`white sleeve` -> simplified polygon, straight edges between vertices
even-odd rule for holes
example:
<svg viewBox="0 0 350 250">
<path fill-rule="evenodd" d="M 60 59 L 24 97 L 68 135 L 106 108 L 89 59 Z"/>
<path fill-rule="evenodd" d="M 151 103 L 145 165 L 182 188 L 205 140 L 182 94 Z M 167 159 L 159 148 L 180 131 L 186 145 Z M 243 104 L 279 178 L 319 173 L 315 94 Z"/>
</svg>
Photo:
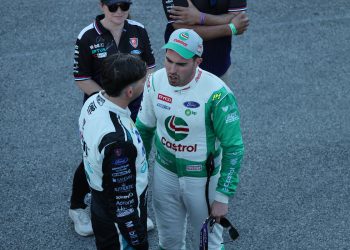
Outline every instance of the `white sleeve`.
<svg viewBox="0 0 350 250">
<path fill-rule="evenodd" d="M 153 74 L 149 74 L 144 87 L 143 97 L 140 110 L 138 114 L 138 119 L 146 126 L 150 128 L 152 128 L 156 127 L 156 116 L 154 110 L 153 101 L 154 103 L 154 95 L 155 91 L 153 83 L 154 78 Z"/>
</svg>

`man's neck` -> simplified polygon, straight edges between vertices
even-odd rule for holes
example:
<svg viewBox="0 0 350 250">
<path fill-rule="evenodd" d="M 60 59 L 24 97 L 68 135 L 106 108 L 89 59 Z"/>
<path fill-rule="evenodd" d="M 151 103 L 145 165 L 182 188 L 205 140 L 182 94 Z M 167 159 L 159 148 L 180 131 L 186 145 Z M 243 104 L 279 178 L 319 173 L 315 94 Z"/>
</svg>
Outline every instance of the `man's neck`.
<svg viewBox="0 0 350 250">
<path fill-rule="evenodd" d="M 128 101 L 121 97 L 114 97 L 110 96 L 105 92 L 103 92 L 103 96 L 110 101 L 116 105 L 124 109 L 126 109 L 127 108 L 129 103 L 128 102 Z"/>
</svg>

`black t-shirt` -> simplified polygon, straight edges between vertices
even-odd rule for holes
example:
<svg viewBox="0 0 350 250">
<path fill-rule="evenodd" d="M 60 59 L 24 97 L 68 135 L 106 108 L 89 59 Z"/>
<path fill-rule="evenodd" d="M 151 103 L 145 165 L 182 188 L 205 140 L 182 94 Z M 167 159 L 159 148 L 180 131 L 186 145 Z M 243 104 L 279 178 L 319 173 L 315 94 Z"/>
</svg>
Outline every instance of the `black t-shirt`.
<svg viewBox="0 0 350 250">
<path fill-rule="evenodd" d="M 207 41 L 204 41 L 203 46 L 204 50 L 202 55 L 203 61 L 200 66 L 201 68 L 210 72 L 220 77 L 225 73 L 231 64 L 230 51 L 231 53 L 231 36 L 227 36 Z M 241 11 L 246 10 L 246 0 L 192 0 L 192 2 L 196 8 L 200 11 L 205 13 L 217 15 L 224 14 L 230 12 Z M 174 5 L 186 6 L 183 0 L 162 0 L 163 6 L 168 22 L 165 32 L 164 37 L 166 43 L 174 29 L 171 23 L 173 22 L 170 18 L 167 10 Z"/>
<path fill-rule="evenodd" d="M 99 15 L 93 22 L 82 30 L 78 36 L 75 47 L 74 66 L 74 76 L 76 81 L 81 81 L 90 79 L 94 80 L 97 84 L 101 85 L 100 80 L 101 64 L 104 58 L 119 52 L 137 55 L 146 62 L 148 68 L 152 68 L 155 67 L 155 60 L 149 38 L 146 30 L 142 24 L 132 20 L 125 20 L 123 31 L 118 46 L 117 46 L 111 33 L 102 26 L 101 21 L 104 17 L 104 15 Z M 139 98 L 132 102 L 129 106 L 132 113 L 132 117 L 134 121 L 140 105 L 142 97 L 141 95 Z M 84 101 L 89 97 L 85 94 Z"/>
</svg>

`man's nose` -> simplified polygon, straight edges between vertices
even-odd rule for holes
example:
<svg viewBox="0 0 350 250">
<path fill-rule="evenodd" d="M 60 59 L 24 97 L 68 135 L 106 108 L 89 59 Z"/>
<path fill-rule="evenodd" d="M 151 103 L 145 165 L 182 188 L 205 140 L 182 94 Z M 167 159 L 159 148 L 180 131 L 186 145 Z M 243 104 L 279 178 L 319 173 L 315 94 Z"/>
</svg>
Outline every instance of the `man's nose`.
<svg viewBox="0 0 350 250">
<path fill-rule="evenodd" d="M 169 69 L 169 73 L 176 73 L 176 63 L 175 65 L 174 63 L 170 65 Z"/>
</svg>

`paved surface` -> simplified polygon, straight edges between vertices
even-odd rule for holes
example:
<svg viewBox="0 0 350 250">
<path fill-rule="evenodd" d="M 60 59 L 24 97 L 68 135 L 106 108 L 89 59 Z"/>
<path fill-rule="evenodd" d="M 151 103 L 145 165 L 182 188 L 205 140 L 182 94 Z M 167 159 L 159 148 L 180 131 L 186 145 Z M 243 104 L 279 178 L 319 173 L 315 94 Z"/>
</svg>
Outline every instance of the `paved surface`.
<svg viewBox="0 0 350 250">
<path fill-rule="evenodd" d="M 350 249 L 350 81 L 350 0 L 325 1 L 309 1 L 267 0 L 263 1 L 251 1 L 249 12 L 251 23 L 250 29 L 244 36 L 234 39 L 234 70 L 232 76 L 235 82 L 235 92 L 240 106 L 246 151 L 238 192 L 231 204 L 230 217 L 238 228 L 241 235 L 238 241 L 227 245 L 227 249 Z M 0 201 L 0 249 L 94 249 L 94 238 L 84 238 L 76 235 L 67 214 L 73 172 L 80 159 L 77 122 L 83 96 L 74 84 L 72 74 L 74 42 L 80 30 L 92 21 L 94 15 L 99 12 L 97 0 L 53 1 L 2 0 L 0 14 L 0 94 L 0 126 Z M 134 18 L 144 23 L 148 29 L 157 59 L 158 67 L 162 64 L 163 52 L 159 49 L 163 43 L 163 34 L 165 19 L 158 0 L 135 1 L 131 11 Z M 157 248 L 157 234 L 154 230 L 150 235 L 152 250 Z"/>
</svg>

